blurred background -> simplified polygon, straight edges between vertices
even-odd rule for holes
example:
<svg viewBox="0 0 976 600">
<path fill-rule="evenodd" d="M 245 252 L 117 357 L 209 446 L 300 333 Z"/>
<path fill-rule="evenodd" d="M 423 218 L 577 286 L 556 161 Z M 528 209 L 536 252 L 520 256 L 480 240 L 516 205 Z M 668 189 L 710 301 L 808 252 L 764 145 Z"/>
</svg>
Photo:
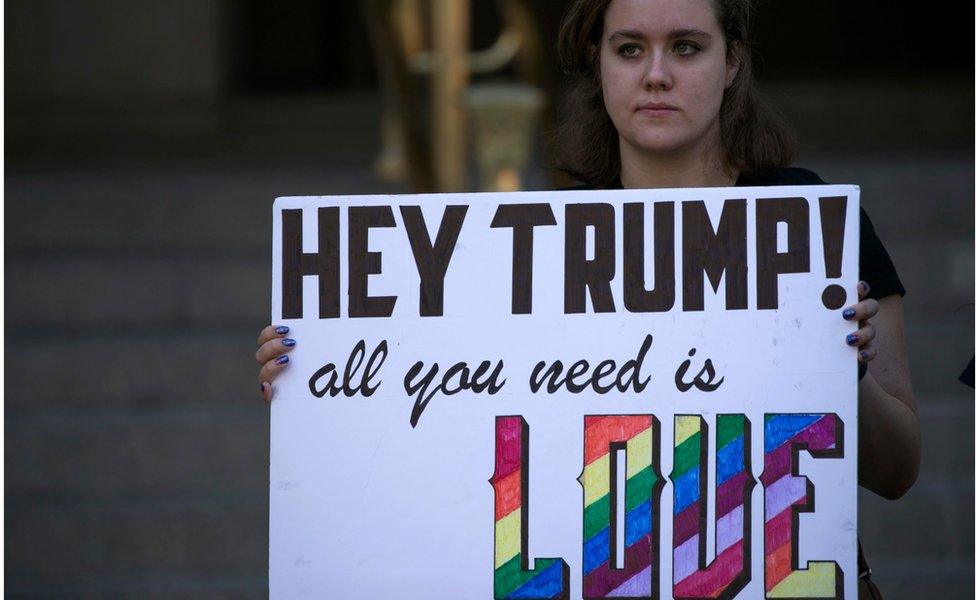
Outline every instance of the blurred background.
<svg viewBox="0 0 976 600">
<path fill-rule="evenodd" d="M 316 0 L 8 0 L 5 4 L 6 229 L 5 592 L 10 597 L 257 598 L 267 596 L 268 413 L 258 397 L 253 341 L 270 314 L 271 203 L 276 196 L 407 192 L 419 190 L 546 189 L 566 183 L 549 165 L 546 142 L 563 83 L 554 61 L 554 41 L 567 0 L 361 0 L 353 3 Z M 800 164 L 831 182 L 860 184 L 862 198 L 910 293 L 904 298 L 911 364 L 924 435 L 920 480 L 905 498 L 891 503 L 861 490 L 860 535 L 876 580 L 888 599 L 973 598 L 974 392 L 956 379 L 973 356 L 974 86 L 972 13 L 963 4 L 908 11 L 871 2 L 761 2 L 754 49 L 762 88 L 799 133 Z"/>
</svg>

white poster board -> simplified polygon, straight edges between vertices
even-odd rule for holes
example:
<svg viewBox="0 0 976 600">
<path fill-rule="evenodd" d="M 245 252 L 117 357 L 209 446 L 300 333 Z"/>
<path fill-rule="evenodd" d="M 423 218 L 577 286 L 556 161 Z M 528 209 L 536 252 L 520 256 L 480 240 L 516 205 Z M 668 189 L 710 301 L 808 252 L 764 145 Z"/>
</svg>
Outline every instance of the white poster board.
<svg viewBox="0 0 976 600">
<path fill-rule="evenodd" d="M 575 598 L 630 597 L 856 597 L 857 394 L 856 352 L 843 341 L 857 326 L 841 318 L 841 309 L 857 301 L 859 192 L 856 186 L 825 186 L 279 198 L 274 205 L 272 320 L 298 341 L 271 403 L 270 591 L 273 598 Z"/>
</svg>

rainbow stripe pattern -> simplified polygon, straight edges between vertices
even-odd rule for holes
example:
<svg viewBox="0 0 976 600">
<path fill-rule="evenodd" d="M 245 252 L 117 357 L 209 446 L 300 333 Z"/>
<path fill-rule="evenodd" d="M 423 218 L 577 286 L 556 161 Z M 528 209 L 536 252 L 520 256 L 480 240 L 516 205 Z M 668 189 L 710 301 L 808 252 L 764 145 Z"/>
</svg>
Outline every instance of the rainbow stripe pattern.
<svg viewBox="0 0 976 600">
<path fill-rule="evenodd" d="M 616 415 L 612 416 L 584 416 L 584 468 L 579 480 L 584 490 L 583 545 L 583 597 L 588 599 L 601 598 L 644 598 L 657 597 L 659 575 L 653 566 L 659 551 L 659 494 L 664 481 L 657 470 L 660 448 L 660 423 L 651 415 Z M 617 469 L 616 450 L 625 449 L 626 462 L 624 542 L 623 568 L 616 568 L 616 508 L 617 504 L 616 473 Z"/>
<path fill-rule="evenodd" d="M 569 598 L 569 567 L 562 558 L 537 558 L 534 569 L 528 569 L 528 453 L 529 427 L 522 416 L 496 416 L 495 443 L 495 472 L 490 481 L 495 494 L 495 535 L 494 596 L 496 600 L 517 599 Z"/>
<path fill-rule="evenodd" d="M 765 488 L 765 580 L 766 598 L 843 598 L 843 572 L 835 561 L 809 561 L 807 569 L 798 570 L 798 512 L 812 512 L 814 505 L 814 486 L 806 477 L 798 476 L 798 450 L 806 448 L 814 457 L 843 457 L 843 423 L 836 414 L 767 414 L 764 419 L 765 451 L 765 468 L 761 479 Z"/>
<path fill-rule="evenodd" d="M 716 464 L 715 559 L 706 567 L 705 563 L 706 523 L 706 505 L 708 426 L 699 415 L 675 415 L 674 466 L 671 478 L 674 486 L 673 525 L 673 598 L 733 598 L 751 579 L 751 491 L 755 481 L 751 475 L 749 422 L 743 414 L 717 415 Z"/>
</svg>

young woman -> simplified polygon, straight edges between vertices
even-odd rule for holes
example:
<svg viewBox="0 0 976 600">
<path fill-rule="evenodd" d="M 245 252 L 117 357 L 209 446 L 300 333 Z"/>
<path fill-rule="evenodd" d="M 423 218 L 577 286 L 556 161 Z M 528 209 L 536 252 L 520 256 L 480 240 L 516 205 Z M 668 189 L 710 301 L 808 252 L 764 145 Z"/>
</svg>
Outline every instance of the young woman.
<svg viewBox="0 0 976 600">
<path fill-rule="evenodd" d="M 707 186 L 817 184 L 824 182 L 811 171 L 789 167 L 793 154 L 790 136 L 758 99 L 748 50 L 751 0 L 577 0 L 565 16 L 559 40 L 560 57 L 572 81 L 557 145 L 560 167 L 584 183 L 582 189 L 703 187 Z M 915 400 L 911 389 L 904 337 L 901 296 L 905 294 L 894 268 L 867 215 L 861 211 L 861 230 L 859 302 L 841 311 L 853 330 L 841 343 L 857 347 L 861 368 L 858 392 L 859 412 L 859 484 L 890 500 L 902 496 L 916 480 L 920 454 L 920 439 Z M 287 364 L 287 351 L 296 343 L 287 337 L 287 328 L 267 327 L 258 338 L 257 361 L 263 365 L 259 377 L 264 401 L 271 400 L 271 382 Z M 872 597 L 865 580 L 861 597 Z"/>
</svg>

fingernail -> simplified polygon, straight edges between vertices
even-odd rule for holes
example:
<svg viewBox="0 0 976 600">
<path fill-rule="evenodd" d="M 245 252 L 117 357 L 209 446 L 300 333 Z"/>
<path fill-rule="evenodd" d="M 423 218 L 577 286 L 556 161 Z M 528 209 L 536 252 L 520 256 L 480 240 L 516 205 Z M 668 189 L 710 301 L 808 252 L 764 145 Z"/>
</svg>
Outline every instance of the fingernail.
<svg viewBox="0 0 976 600">
<path fill-rule="evenodd" d="M 862 281 L 858 283 L 860 285 L 862 289 L 864 294 L 866 294 L 870 291 L 870 287 L 867 282 L 863 281 Z"/>
<path fill-rule="evenodd" d="M 289 327 L 285 326 L 279 326 L 275 328 L 275 333 L 280 335 L 285 334 L 286 334 L 290 331 Z"/>
<path fill-rule="evenodd" d="M 860 351 L 859 350 L 858 355 L 859 360 L 863 362 L 867 362 L 868 358 L 868 355 L 866 351 Z"/>
<path fill-rule="evenodd" d="M 261 383 L 259 387 L 262 394 L 264 393 L 264 383 Z"/>
<path fill-rule="evenodd" d="M 287 355 L 283 355 L 279 357 L 275 360 L 275 364 L 281 365 L 285 364 L 289 362 L 289 358 Z"/>
<path fill-rule="evenodd" d="M 842 313 L 843 318 L 846 320 L 852 320 L 855 315 L 855 310 L 852 308 L 846 308 Z"/>
<path fill-rule="evenodd" d="M 291 347 L 295 346 L 296 342 L 294 339 L 288 338 L 284 338 L 281 342 L 284 346 Z"/>
<path fill-rule="evenodd" d="M 850 334 L 846 337 L 846 341 L 848 345 L 856 345 L 859 339 L 857 334 Z"/>
</svg>

